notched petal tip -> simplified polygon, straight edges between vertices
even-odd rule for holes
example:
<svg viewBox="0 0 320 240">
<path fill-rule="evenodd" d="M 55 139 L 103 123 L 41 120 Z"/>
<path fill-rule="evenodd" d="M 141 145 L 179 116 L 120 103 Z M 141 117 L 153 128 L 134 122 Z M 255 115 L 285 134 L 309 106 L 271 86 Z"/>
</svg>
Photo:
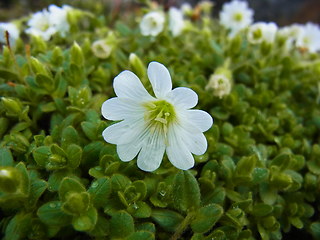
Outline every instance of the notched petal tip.
<svg viewBox="0 0 320 240">
<path fill-rule="evenodd" d="M 151 83 L 154 92 L 156 96 L 156 97 L 161 98 L 165 97 L 167 93 L 169 93 L 172 89 L 172 83 L 170 74 L 167 68 L 162 64 L 158 62 L 154 61 L 153 61 L 149 63 L 147 71 L 148 77 Z"/>
</svg>

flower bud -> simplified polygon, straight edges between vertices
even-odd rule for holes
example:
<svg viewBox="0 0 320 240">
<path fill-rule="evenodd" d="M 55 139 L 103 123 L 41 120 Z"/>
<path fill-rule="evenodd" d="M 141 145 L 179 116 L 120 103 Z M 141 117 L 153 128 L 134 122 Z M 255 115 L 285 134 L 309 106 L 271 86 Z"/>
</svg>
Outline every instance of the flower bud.
<svg viewBox="0 0 320 240">
<path fill-rule="evenodd" d="M 15 168 L 11 167 L 6 167 L 4 168 L 0 168 L 0 191 L 8 193 L 11 193 L 16 192 L 20 184 L 20 177 L 19 173 Z"/>
<path fill-rule="evenodd" d="M 80 46 L 75 42 L 74 43 L 70 50 L 71 58 L 71 62 L 79 66 L 83 66 L 84 64 L 84 58 L 82 50 Z"/>
<path fill-rule="evenodd" d="M 146 69 L 140 58 L 134 53 L 131 53 L 129 57 L 129 61 L 130 65 L 133 70 L 138 76 L 138 77 L 142 78 L 144 75 L 145 77 Z"/>
<path fill-rule="evenodd" d="M 22 105 L 19 100 L 17 100 L 10 98 L 3 97 L 2 96 L 1 101 L 5 109 L 7 115 L 10 116 L 17 116 L 21 114 L 22 110 Z"/>
<path fill-rule="evenodd" d="M 66 202 L 64 203 L 62 207 L 64 211 L 70 214 L 75 215 L 79 215 L 82 213 L 86 212 L 88 209 L 89 208 L 90 196 L 87 192 L 78 193 L 74 192 L 69 192 L 71 193 L 67 193 Z"/>
</svg>

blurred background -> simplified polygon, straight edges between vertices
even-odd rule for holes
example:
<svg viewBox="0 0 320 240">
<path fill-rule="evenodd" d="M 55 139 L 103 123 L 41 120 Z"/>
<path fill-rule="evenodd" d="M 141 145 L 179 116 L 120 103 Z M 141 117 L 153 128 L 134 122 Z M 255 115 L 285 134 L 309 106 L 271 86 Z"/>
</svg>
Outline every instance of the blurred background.
<svg viewBox="0 0 320 240">
<path fill-rule="evenodd" d="M 281 26 L 293 23 L 305 23 L 309 21 L 320 24 L 320 0 L 247 0 L 249 4 L 250 8 L 254 9 L 255 13 L 254 17 L 255 21 L 275 21 Z M 132 7 L 138 6 L 138 0 L 93 0 L 95 1 L 81 0 L 74 1 L 68 0 L 21 0 L 0 0 L 0 22 L 7 21 L 24 16 L 41 9 L 51 4 L 55 4 L 60 6 L 63 4 L 67 4 L 84 9 L 93 10 L 99 10 L 99 13 L 107 12 L 116 8 L 117 10 L 122 9 L 128 11 L 132 9 Z M 182 3 L 188 2 L 193 6 L 200 2 L 196 0 L 158 0 L 158 2 L 167 8 L 171 6 L 181 6 Z M 213 14 L 217 15 L 223 4 L 229 1 L 223 0 L 212 0 L 215 4 Z"/>
</svg>

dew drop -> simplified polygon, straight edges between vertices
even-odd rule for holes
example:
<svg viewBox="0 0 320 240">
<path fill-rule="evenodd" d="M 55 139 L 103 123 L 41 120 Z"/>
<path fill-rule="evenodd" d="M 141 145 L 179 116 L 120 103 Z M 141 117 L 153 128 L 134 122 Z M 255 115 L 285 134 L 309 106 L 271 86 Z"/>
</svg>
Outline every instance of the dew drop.
<svg viewBox="0 0 320 240">
<path fill-rule="evenodd" d="M 158 193 L 163 197 L 166 195 L 166 191 L 163 190 Z"/>
<path fill-rule="evenodd" d="M 56 206 L 56 204 L 55 203 L 51 203 L 48 205 L 52 208 L 55 208 Z"/>
<path fill-rule="evenodd" d="M 133 203 L 132 207 L 136 210 L 140 207 L 135 203 Z"/>
<path fill-rule="evenodd" d="M 97 182 L 93 182 L 91 186 L 92 188 L 96 188 L 99 184 Z"/>
</svg>

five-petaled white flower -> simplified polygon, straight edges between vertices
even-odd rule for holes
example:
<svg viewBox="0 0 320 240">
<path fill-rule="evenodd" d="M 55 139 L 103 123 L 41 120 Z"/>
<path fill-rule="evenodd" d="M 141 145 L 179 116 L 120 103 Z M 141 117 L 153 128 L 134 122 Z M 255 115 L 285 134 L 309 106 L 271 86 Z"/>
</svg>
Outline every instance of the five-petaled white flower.
<svg viewBox="0 0 320 240">
<path fill-rule="evenodd" d="M 253 22 L 253 10 L 249 8 L 248 7 L 247 2 L 243 1 L 233 0 L 232 2 L 226 3 L 224 4 L 219 16 L 221 25 L 230 30 L 229 38 L 230 37 L 234 37 L 240 30 L 244 29 L 248 26 Z"/>
<path fill-rule="evenodd" d="M 9 40 L 11 44 L 14 44 L 15 40 L 19 37 L 20 32 L 18 28 L 15 24 L 11 23 L 0 23 L 0 43 L 6 43 L 5 34 L 6 30 L 9 34 Z"/>
<path fill-rule="evenodd" d="M 302 27 L 297 38 L 296 45 L 298 47 L 305 48 L 309 50 L 309 52 L 314 53 L 320 50 L 320 29 L 318 25 L 313 23 L 308 23 Z"/>
<path fill-rule="evenodd" d="M 58 33 L 63 37 L 66 37 L 67 33 L 68 33 L 70 28 L 69 24 L 67 20 L 68 11 L 72 8 L 66 5 L 61 8 L 54 5 L 49 5 L 49 12 L 45 9 L 34 14 L 32 16 L 26 24 L 30 27 L 24 31 L 31 35 L 39 36 L 45 40 L 48 41 L 53 34 Z"/>
<path fill-rule="evenodd" d="M 277 31 L 278 28 L 276 24 L 272 22 L 268 23 L 263 22 L 259 22 L 250 26 L 248 32 L 248 41 L 253 44 L 256 44 L 264 42 L 266 43 L 270 43 L 270 44 L 274 42 Z"/>
<path fill-rule="evenodd" d="M 44 10 L 34 13 L 27 23 L 27 24 L 30 27 L 24 31 L 29 35 L 39 36 L 45 40 L 49 40 L 52 35 L 56 33 L 56 29 L 50 22 L 50 14 L 45 8 Z"/>
<path fill-rule="evenodd" d="M 191 89 L 183 87 L 179 87 L 172 90 L 172 83 L 170 74 L 167 68 L 163 65 L 157 62 L 151 62 L 148 67 L 147 73 L 153 89 L 155 97 L 151 96 L 144 87 L 138 77 L 130 71 L 122 71 L 114 80 L 113 86 L 117 97 L 112 98 L 104 102 L 102 106 L 102 115 L 107 119 L 117 121 L 121 121 L 106 128 L 102 133 L 105 140 L 110 143 L 117 145 L 117 152 L 121 160 L 125 162 L 132 160 L 138 154 L 137 163 L 139 168 L 145 171 L 155 171 L 160 165 L 165 151 L 169 160 L 175 167 L 185 170 L 194 166 L 194 160 L 192 153 L 198 155 L 204 154 L 207 148 L 207 142 L 203 132 L 208 130 L 211 126 L 213 121 L 210 115 L 204 111 L 190 109 L 197 105 L 198 98 L 197 94 Z"/>
<path fill-rule="evenodd" d="M 70 30 L 70 26 L 67 19 L 68 13 L 68 12 L 73 9 L 71 7 L 67 5 L 63 5 L 62 7 L 59 7 L 53 4 L 48 7 L 50 14 L 50 24 L 55 27 L 56 31 L 61 35 L 59 36 L 65 37 Z"/>
<path fill-rule="evenodd" d="M 173 7 L 169 9 L 169 28 L 172 33 L 173 36 L 179 36 L 185 26 L 185 23 L 183 17 L 183 12 L 180 10 L 174 7 Z"/>
<path fill-rule="evenodd" d="M 143 16 L 143 17 L 140 23 L 140 28 L 142 35 L 147 36 L 156 36 L 163 31 L 165 19 L 164 14 L 159 12 L 153 11 L 155 12 L 150 12 Z"/>
</svg>

